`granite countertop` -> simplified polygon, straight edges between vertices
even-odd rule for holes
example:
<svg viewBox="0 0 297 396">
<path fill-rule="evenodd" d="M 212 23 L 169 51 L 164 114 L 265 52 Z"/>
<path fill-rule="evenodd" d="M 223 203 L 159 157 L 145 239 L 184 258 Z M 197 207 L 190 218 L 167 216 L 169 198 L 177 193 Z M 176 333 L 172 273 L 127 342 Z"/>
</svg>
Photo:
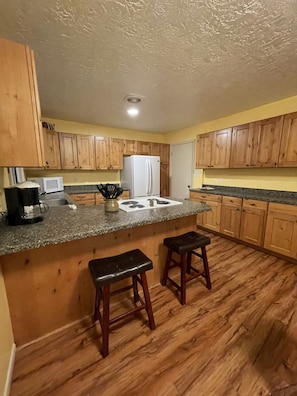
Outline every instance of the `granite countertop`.
<svg viewBox="0 0 297 396">
<path fill-rule="evenodd" d="M 95 193 L 99 193 L 99 191 L 97 187 L 97 185 L 70 185 L 68 186 L 64 186 L 65 192 L 67 192 L 69 194 L 74 194 Z M 125 192 L 126 190 L 129 191 L 127 189 L 123 189 Z M 112 183 L 115 184 L 120 185 L 117 183 Z M 98 184 L 100 184 L 99 182 Z"/>
<path fill-rule="evenodd" d="M 44 220 L 39 223 L 29 225 L 11 226 L 7 225 L 4 217 L 0 218 L 0 255 L 10 254 L 25 250 L 37 248 L 52 244 L 56 244 L 112 232 L 165 221 L 193 215 L 210 210 L 209 205 L 184 200 L 182 205 L 171 206 L 167 208 L 153 208 L 131 213 L 127 213 L 121 210 L 114 213 L 106 213 L 104 209 L 104 205 L 88 206 L 78 206 L 77 209 L 71 209 L 67 206 L 50 208 L 48 212 L 44 214 Z"/>
<path fill-rule="evenodd" d="M 190 191 L 208 194 L 213 194 L 218 195 L 238 197 L 246 199 L 251 199 L 269 202 L 281 203 L 284 204 L 297 205 L 297 193 L 293 192 L 282 191 L 268 190 L 261 189 L 243 188 L 208 185 L 199 189 L 191 188 Z"/>
</svg>

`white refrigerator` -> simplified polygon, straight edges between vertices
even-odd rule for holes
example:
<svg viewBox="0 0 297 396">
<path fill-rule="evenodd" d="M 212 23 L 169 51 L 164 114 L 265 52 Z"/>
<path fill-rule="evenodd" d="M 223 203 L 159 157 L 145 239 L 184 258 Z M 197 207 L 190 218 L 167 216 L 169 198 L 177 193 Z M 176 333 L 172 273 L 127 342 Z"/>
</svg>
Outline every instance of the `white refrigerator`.
<svg viewBox="0 0 297 396">
<path fill-rule="evenodd" d="M 150 196 L 160 196 L 160 156 L 153 156 L 133 155 L 128 157 L 124 157 L 123 169 L 121 172 L 121 187 L 130 190 L 130 198 L 134 198 Z"/>
</svg>

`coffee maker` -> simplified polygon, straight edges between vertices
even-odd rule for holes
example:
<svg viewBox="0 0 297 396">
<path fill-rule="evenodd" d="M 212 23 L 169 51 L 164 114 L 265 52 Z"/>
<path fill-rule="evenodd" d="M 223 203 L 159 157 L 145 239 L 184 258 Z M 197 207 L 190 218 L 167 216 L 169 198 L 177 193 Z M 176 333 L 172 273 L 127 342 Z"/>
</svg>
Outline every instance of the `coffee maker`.
<svg viewBox="0 0 297 396">
<path fill-rule="evenodd" d="M 43 216 L 40 215 L 41 210 L 39 199 L 39 195 L 38 186 L 28 187 L 25 182 L 5 189 L 5 194 L 7 210 L 7 223 L 12 226 L 19 225 L 27 224 L 31 224 L 39 222 L 43 220 Z"/>
</svg>

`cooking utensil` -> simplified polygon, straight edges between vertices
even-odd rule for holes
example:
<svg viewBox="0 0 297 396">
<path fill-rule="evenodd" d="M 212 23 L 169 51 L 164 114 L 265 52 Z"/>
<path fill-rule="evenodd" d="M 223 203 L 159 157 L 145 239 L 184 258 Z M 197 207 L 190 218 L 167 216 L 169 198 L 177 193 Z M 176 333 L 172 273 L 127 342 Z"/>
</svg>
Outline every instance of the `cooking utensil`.
<svg viewBox="0 0 297 396">
<path fill-rule="evenodd" d="M 123 192 L 123 189 L 115 184 L 108 183 L 104 185 L 102 184 L 97 185 L 97 187 L 99 191 L 105 199 L 115 199 L 119 197 Z"/>
</svg>

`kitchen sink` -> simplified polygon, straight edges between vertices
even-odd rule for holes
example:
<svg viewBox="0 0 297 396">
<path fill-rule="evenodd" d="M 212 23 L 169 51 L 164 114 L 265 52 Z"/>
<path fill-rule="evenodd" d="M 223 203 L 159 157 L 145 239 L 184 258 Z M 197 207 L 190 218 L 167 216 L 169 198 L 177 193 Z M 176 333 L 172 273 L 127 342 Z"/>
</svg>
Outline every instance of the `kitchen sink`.
<svg viewBox="0 0 297 396">
<path fill-rule="evenodd" d="M 71 204 L 71 202 L 64 198 L 61 198 L 57 199 L 47 199 L 39 202 L 42 204 L 44 203 L 46 204 L 50 207 L 54 207 L 63 206 Z"/>
</svg>

